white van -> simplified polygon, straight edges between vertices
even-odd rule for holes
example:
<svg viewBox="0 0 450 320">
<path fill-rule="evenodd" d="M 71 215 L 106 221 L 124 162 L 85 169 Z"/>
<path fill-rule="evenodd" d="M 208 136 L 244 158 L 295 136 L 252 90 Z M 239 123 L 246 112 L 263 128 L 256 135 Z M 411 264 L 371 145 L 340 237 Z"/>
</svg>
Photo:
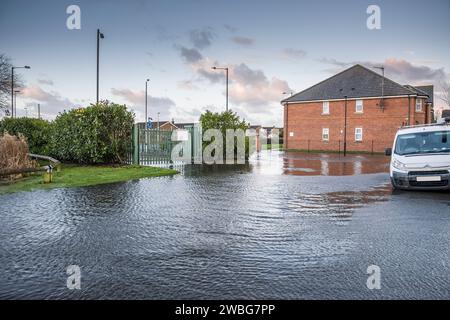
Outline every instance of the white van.
<svg viewBox="0 0 450 320">
<path fill-rule="evenodd" d="M 396 135 L 392 149 L 386 149 L 386 155 L 391 156 L 390 169 L 390 176 L 393 187 L 400 189 L 439 190 L 450 190 L 450 118 L 444 118 L 442 123 L 429 125 L 407 127 L 399 130 Z"/>
</svg>

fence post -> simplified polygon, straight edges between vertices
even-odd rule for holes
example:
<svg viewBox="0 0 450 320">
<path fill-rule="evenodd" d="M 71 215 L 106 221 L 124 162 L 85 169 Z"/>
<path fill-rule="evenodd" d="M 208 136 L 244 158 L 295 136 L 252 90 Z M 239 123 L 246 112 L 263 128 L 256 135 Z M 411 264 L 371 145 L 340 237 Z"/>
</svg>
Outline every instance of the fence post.
<svg viewBox="0 0 450 320">
<path fill-rule="evenodd" d="M 308 154 L 310 151 L 310 141 L 308 138 Z"/>
<path fill-rule="evenodd" d="M 134 126 L 133 124 L 132 135 L 132 143 L 133 147 L 132 152 L 133 152 L 132 157 L 132 163 L 135 165 L 139 165 L 139 129 L 136 123 Z"/>
<path fill-rule="evenodd" d="M 375 154 L 374 153 L 374 140 L 372 140 L 371 149 L 371 155 Z"/>
</svg>

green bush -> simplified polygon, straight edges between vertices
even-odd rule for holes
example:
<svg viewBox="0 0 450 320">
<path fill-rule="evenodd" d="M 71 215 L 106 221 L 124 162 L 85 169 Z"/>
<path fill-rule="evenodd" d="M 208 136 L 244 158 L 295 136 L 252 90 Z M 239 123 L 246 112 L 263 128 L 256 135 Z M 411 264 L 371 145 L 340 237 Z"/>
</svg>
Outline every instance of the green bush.
<svg viewBox="0 0 450 320">
<path fill-rule="evenodd" d="M 231 110 L 226 112 L 218 113 L 214 113 L 208 110 L 200 116 L 200 121 L 203 133 L 210 129 L 218 129 L 221 131 L 223 139 L 223 156 L 226 157 L 226 129 L 241 129 L 245 131 L 249 128 L 249 124 L 244 121 L 246 120 L 240 120 L 239 116 Z M 247 136 L 245 139 L 245 156 L 247 160 L 249 156 L 249 139 Z M 237 142 L 235 139 L 234 144 L 234 153 L 236 156 L 237 148 Z M 203 149 L 211 143 L 204 140 L 203 145 Z"/>
<path fill-rule="evenodd" d="M 92 105 L 86 108 L 75 109 L 59 114 L 53 123 L 52 128 L 50 144 L 50 154 L 59 160 L 80 163 L 98 164 L 99 163 L 117 163 L 124 162 L 130 147 L 131 141 L 131 132 L 134 121 L 134 114 L 126 110 L 126 106 L 103 101 L 97 105 Z"/>
<path fill-rule="evenodd" d="M 46 155 L 48 154 L 48 145 L 50 138 L 50 129 L 51 125 L 48 121 L 40 119 L 30 118 L 6 118 L 0 121 L 0 135 L 6 132 L 12 135 L 19 136 L 21 133 L 26 139 L 31 153 Z"/>
</svg>

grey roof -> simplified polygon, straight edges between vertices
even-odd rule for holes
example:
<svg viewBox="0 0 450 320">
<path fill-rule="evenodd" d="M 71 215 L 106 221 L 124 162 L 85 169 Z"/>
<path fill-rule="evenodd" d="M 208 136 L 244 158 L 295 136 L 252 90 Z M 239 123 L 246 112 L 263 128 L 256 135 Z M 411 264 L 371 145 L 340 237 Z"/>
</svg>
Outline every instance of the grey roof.
<svg viewBox="0 0 450 320">
<path fill-rule="evenodd" d="M 434 100 L 434 86 L 432 85 L 428 85 L 424 86 L 416 86 L 415 88 L 420 90 L 428 95 L 429 98 L 428 98 L 427 102 L 433 104 Z"/>
<path fill-rule="evenodd" d="M 407 85 L 403 86 L 413 91 L 419 96 L 424 96 L 428 97 L 427 103 L 429 99 L 429 97 L 428 93 L 421 89 L 418 88 L 420 87 L 415 87 L 410 85 Z"/>
<path fill-rule="evenodd" d="M 282 103 L 289 102 L 296 102 L 320 100 L 342 99 L 346 96 L 349 98 L 372 97 L 377 97 L 382 96 L 382 81 L 383 77 L 379 74 L 361 65 L 357 64 L 309 88 L 282 101 Z M 412 90 L 385 77 L 384 80 L 384 96 L 418 95 L 417 90 Z"/>
</svg>

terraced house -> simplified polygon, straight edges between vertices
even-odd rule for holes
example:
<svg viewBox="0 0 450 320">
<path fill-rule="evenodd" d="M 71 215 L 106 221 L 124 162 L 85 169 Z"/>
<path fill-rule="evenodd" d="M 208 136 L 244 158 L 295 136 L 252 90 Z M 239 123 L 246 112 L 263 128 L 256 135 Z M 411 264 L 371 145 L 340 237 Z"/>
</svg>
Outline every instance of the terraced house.
<svg viewBox="0 0 450 320">
<path fill-rule="evenodd" d="M 409 125 L 431 123 L 433 119 L 433 86 L 419 86 L 401 85 L 361 65 L 356 65 L 286 99 L 281 102 L 284 107 L 284 134 L 285 148 L 289 149 L 343 151 L 345 144 L 348 151 L 354 151 L 381 152 L 392 144 L 395 134 L 399 127 Z"/>
</svg>

